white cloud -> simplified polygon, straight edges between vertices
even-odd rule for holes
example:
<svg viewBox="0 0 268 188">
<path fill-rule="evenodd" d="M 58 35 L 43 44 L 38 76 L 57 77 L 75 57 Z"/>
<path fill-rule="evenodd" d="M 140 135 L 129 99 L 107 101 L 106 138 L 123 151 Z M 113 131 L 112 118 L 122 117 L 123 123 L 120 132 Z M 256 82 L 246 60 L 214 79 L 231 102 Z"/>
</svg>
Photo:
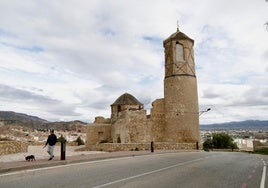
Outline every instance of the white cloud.
<svg viewBox="0 0 268 188">
<path fill-rule="evenodd" d="M 2 89 L 0 95 L 1 102 L 0 110 L 10 110 L 32 114 L 50 120 L 66 120 L 79 119 L 91 122 L 98 115 L 110 116 L 110 105 L 122 94 L 126 92 L 131 93 L 149 108 L 152 101 L 163 96 L 164 60 L 162 41 L 176 31 L 176 22 L 179 18 L 180 30 L 195 40 L 195 58 L 197 70 L 200 110 L 211 106 L 212 110 L 201 117 L 201 123 L 225 122 L 230 120 L 267 119 L 267 82 L 267 53 L 268 33 L 265 29 L 263 24 L 267 22 L 268 3 L 261 1 L 240 0 L 234 1 L 219 1 L 205 0 L 201 2 L 196 0 L 143 1 L 105 0 L 76 1 L 52 2 L 1 0 L 0 5 L 0 82 Z M 7 92 L 11 92 L 15 99 L 11 99 Z"/>
</svg>

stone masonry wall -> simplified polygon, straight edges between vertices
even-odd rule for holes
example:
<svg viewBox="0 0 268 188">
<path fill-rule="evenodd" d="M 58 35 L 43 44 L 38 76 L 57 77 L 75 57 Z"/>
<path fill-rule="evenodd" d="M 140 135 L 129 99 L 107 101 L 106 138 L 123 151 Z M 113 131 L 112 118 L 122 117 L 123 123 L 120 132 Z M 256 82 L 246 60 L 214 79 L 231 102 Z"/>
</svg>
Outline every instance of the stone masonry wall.
<svg viewBox="0 0 268 188">
<path fill-rule="evenodd" d="M 253 150 L 254 152 L 261 149 L 268 148 L 268 144 L 266 143 L 261 143 L 261 142 L 256 140 L 256 142 L 254 139 L 253 144 Z"/>
<path fill-rule="evenodd" d="M 22 142 L 16 141 L 0 141 L 0 155 L 5 155 L 10 154 L 23 152 L 27 152 L 28 146 L 27 144 Z"/>
<path fill-rule="evenodd" d="M 199 142 L 200 138 L 199 137 L 199 119 L 198 104 L 197 87 L 196 78 L 188 76 L 178 76 L 165 79 L 165 115 L 166 121 L 165 141 L 170 142 Z"/>
<path fill-rule="evenodd" d="M 113 143 L 118 143 L 118 137 L 121 142 L 122 143 L 146 143 L 150 141 L 152 141 L 151 138 L 151 121 L 147 118 L 146 111 L 144 110 L 141 110 L 137 111 L 126 111 L 120 112 L 120 115 L 117 120 L 112 126 L 112 133 Z"/>
<path fill-rule="evenodd" d="M 165 132 L 164 141 L 168 142 L 187 143 L 195 142 L 199 142 L 199 120 L 198 105 L 197 84 L 195 72 L 194 55 L 193 47 L 194 43 L 191 39 L 186 39 L 183 34 L 177 33 L 172 36 L 175 38 L 169 38 L 164 41 L 165 55 L 165 70 L 164 89 L 164 93 L 165 123 Z M 178 42 L 183 45 L 183 60 L 176 60 L 176 46 Z"/>
<path fill-rule="evenodd" d="M 111 139 L 111 125 L 109 124 L 93 123 L 94 124 L 89 124 L 87 127 L 87 138 L 86 145 L 96 144 L 102 141 L 107 141 Z"/>
<path fill-rule="evenodd" d="M 150 150 L 151 143 L 131 143 L 127 144 L 111 143 L 105 143 L 101 144 L 93 145 L 87 147 L 88 150 L 103 151 L 113 152 L 116 151 L 122 151 L 139 150 Z M 157 150 L 196 150 L 196 143 L 173 143 L 157 142 L 159 143 L 154 143 L 154 149 Z"/>
<path fill-rule="evenodd" d="M 150 118 L 152 122 L 152 141 L 157 142 L 162 142 L 165 130 L 165 119 L 164 104 L 164 100 L 163 98 L 161 99 L 157 99 L 152 103 L 151 116 Z"/>
</svg>

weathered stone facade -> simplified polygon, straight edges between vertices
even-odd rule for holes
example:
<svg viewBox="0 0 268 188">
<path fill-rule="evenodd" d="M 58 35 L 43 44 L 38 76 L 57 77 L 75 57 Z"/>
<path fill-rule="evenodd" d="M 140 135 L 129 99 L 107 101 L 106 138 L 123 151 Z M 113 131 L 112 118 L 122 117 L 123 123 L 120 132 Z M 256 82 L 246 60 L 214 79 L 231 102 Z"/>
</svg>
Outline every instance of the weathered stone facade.
<svg viewBox="0 0 268 188">
<path fill-rule="evenodd" d="M 91 150 L 106 151 L 133 151 L 137 150 L 140 151 L 144 150 L 148 150 L 152 149 L 149 147 L 151 147 L 150 143 L 128 143 L 124 144 L 120 143 L 101 143 L 103 144 L 99 144 L 91 145 L 90 148 Z M 168 142 L 155 142 L 154 145 L 154 149 L 157 150 L 195 150 L 196 148 L 196 143 L 174 143 L 172 144 Z"/>
<path fill-rule="evenodd" d="M 165 50 L 165 66 L 164 89 L 164 98 L 153 101 L 150 115 L 147 115 L 145 110 L 143 110 L 143 104 L 138 101 L 135 97 L 127 93 L 119 97 L 111 106 L 111 118 L 107 119 L 101 117 L 97 117 L 94 122 L 88 126 L 87 139 L 87 146 L 92 149 L 111 151 L 118 150 L 127 150 L 137 148 L 140 150 L 148 149 L 152 141 L 156 142 L 155 149 L 193 149 L 198 148 L 199 139 L 199 119 L 198 106 L 197 83 L 195 71 L 194 54 L 193 47 L 194 41 L 178 30 L 163 42 Z M 106 142 L 110 144 L 102 144 Z"/>
<path fill-rule="evenodd" d="M 184 34 L 178 31 L 164 41 L 165 55 L 165 77 L 164 81 L 165 119 L 165 125 L 166 127 L 164 141 L 169 142 L 181 143 L 184 142 L 188 143 L 191 142 L 199 142 L 199 118 L 198 107 L 197 84 L 195 72 L 194 55 L 193 49 L 194 41 Z"/>
<path fill-rule="evenodd" d="M 110 119 L 106 119 L 102 117 L 96 117 L 95 120 L 96 121 L 92 124 L 88 125 L 87 138 L 87 144 L 91 145 L 93 144 L 105 142 L 109 142 L 110 139 L 111 141 L 111 128 Z"/>
<path fill-rule="evenodd" d="M 254 140 L 253 143 L 253 150 L 254 152 L 265 148 L 268 148 L 268 144 L 266 143 L 261 143 L 260 141 L 256 140 Z"/>
</svg>

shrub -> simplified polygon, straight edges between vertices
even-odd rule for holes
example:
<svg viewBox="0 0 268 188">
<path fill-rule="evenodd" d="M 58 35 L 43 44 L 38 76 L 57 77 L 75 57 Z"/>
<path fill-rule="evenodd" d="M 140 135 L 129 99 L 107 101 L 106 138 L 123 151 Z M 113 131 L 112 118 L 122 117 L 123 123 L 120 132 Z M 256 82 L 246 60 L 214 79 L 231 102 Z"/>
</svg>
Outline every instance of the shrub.
<svg viewBox="0 0 268 188">
<path fill-rule="evenodd" d="M 80 136 L 79 136 L 76 141 L 78 143 L 78 147 L 80 145 L 85 145 L 84 141 L 82 140 Z"/>
<path fill-rule="evenodd" d="M 212 139 L 210 138 L 207 139 L 203 144 L 203 145 L 204 150 L 213 149 L 211 148 L 220 149 L 238 149 L 237 145 L 233 141 L 232 137 L 225 133 L 217 133 L 212 135 Z"/>
<path fill-rule="evenodd" d="M 62 142 L 60 143 L 65 142 L 66 142 L 65 136 L 64 138 L 62 134 L 57 140 L 57 142 Z"/>
<path fill-rule="evenodd" d="M 257 150 L 253 153 L 259 154 L 268 155 L 268 148 L 262 148 Z"/>
<path fill-rule="evenodd" d="M 207 138 L 207 140 L 205 140 L 204 144 L 203 142 L 203 147 L 205 151 L 209 150 L 209 149 L 213 148 L 213 146 L 211 138 Z"/>
</svg>

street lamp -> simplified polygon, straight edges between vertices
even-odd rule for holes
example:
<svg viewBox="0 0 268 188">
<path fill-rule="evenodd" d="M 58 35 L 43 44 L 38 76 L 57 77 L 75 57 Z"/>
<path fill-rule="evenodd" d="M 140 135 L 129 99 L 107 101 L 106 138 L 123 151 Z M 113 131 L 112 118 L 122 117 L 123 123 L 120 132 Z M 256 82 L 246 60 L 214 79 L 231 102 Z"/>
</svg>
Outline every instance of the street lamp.
<svg viewBox="0 0 268 188">
<path fill-rule="evenodd" d="M 209 108 L 205 110 L 199 112 L 199 116 L 203 115 L 202 114 L 211 110 L 211 108 Z"/>
</svg>

